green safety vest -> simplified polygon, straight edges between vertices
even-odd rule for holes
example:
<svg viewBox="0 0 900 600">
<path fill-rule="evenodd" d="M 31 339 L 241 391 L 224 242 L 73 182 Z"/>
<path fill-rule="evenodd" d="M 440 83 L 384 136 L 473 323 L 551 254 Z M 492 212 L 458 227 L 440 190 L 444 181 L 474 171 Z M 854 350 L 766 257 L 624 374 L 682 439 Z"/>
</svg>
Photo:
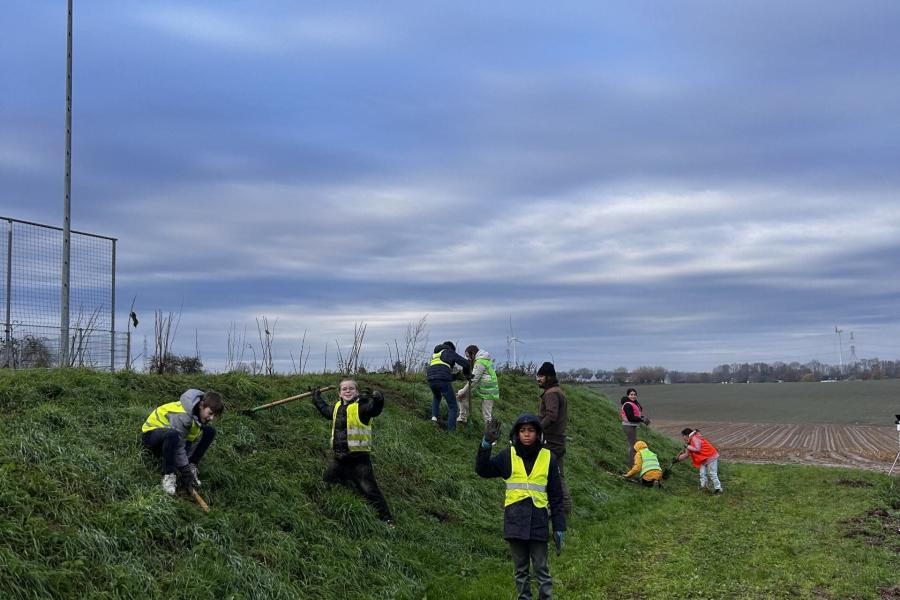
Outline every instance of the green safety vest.
<svg viewBox="0 0 900 600">
<path fill-rule="evenodd" d="M 365 424 L 360 420 L 359 413 L 359 406 L 357 402 L 353 402 L 347 406 L 347 439 L 350 452 L 370 452 L 372 444 L 372 430 L 371 419 L 369 425 Z M 332 420 L 331 441 L 330 443 L 333 447 L 334 439 L 334 431 L 337 414 L 341 404 L 341 401 L 335 403 Z"/>
<path fill-rule="evenodd" d="M 142 432 L 145 432 L 161 428 L 171 428 L 167 415 L 170 413 L 178 413 L 185 414 L 186 412 L 181 401 L 176 401 L 159 406 L 149 414 L 142 426 Z M 201 429 L 196 420 L 193 420 L 191 428 L 185 439 L 190 442 L 194 441 L 201 435 Z"/>
<path fill-rule="evenodd" d="M 479 358 L 474 362 L 481 364 L 485 367 L 485 373 L 482 377 L 481 381 L 476 389 L 476 394 L 479 398 L 498 401 L 500 393 L 497 374 L 490 359 L 484 358 Z M 485 375 L 487 374 L 488 381 L 485 380 Z"/>
<path fill-rule="evenodd" d="M 440 357 L 443 351 L 433 353 L 432 358 L 430 362 L 430 366 L 439 365 L 445 365 L 448 369 L 452 369 L 451 365 L 443 361 L 442 361 Z"/>
<path fill-rule="evenodd" d="M 546 508 L 549 504 L 547 490 L 551 452 L 543 447 L 539 452 L 530 474 L 526 474 L 524 462 L 516 453 L 515 446 L 510 446 L 510 455 L 512 469 L 511 476 L 506 481 L 506 493 L 504 507 L 531 497 L 536 508 Z"/>
<path fill-rule="evenodd" d="M 657 455 L 648 449 L 644 448 L 638 452 L 642 460 L 642 468 L 641 466 L 640 476 L 642 476 L 649 471 L 654 470 L 661 470 Z"/>
</svg>

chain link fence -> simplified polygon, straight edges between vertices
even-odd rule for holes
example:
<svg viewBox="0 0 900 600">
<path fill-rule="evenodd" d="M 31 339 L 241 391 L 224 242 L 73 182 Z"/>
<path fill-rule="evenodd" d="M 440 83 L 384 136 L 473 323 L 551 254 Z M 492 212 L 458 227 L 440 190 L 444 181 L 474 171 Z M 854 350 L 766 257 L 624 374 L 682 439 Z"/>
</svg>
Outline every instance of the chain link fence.
<svg viewBox="0 0 900 600">
<path fill-rule="evenodd" d="M 4 318 L 4 328 L 0 358 L 0 368 L 27 368 L 59 366 L 60 343 L 64 339 L 61 330 L 61 311 L 63 229 L 0 216 L 0 310 Z M 128 332 L 115 332 L 115 263 L 116 239 L 72 230 L 70 234 L 69 332 L 65 342 L 68 346 L 68 365 L 114 370 L 128 366 L 130 348 Z"/>
</svg>

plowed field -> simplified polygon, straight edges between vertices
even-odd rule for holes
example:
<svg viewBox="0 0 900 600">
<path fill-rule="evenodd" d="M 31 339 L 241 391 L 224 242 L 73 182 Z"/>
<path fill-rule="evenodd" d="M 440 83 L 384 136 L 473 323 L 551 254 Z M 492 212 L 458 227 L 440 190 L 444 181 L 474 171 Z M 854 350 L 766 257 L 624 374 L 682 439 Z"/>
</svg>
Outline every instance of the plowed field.
<svg viewBox="0 0 900 600">
<path fill-rule="evenodd" d="M 719 450 L 724 459 L 741 462 L 764 463 L 789 463 L 855 467 L 888 472 L 898 452 L 897 429 L 889 427 L 827 424 L 777 424 L 755 423 L 691 422 L 690 426 L 699 429 Z M 684 421 L 670 421 L 653 419 L 652 427 L 680 441 L 680 432 L 685 426 Z"/>
</svg>

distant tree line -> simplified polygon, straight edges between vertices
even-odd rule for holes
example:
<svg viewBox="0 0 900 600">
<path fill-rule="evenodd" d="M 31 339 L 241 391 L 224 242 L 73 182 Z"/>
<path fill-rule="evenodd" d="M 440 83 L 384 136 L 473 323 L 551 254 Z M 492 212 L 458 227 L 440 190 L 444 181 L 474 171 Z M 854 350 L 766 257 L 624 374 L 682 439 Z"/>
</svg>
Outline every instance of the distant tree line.
<svg viewBox="0 0 900 600">
<path fill-rule="evenodd" d="M 900 378 L 900 360 L 884 360 L 872 358 L 860 360 L 850 365 L 841 366 L 827 364 L 814 360 L 804 363 L 796 362 L 776 362 L 771 364 L 763 362 L 720 364 L 709 372 L 695 372 L 670 370 L 660 366 L 641 366 L 633 370 L 621 367 L 612 370 L 581 368 L 558 372 L 562 381 L 587 381 L 620 384 L 691 383 L 754 383 L 777 382 L 811 382 L 842 379 L 889 379 Z"/>
</svg>

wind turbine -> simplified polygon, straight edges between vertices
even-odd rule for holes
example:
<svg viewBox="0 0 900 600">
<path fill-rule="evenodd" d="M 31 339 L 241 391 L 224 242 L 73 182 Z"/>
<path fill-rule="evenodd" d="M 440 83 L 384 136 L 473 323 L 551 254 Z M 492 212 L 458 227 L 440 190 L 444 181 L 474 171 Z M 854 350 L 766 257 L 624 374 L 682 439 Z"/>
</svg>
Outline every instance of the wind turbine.
<svg viewBox="0 0 900 600">
<path fill-rule="evenodd" d="M 509 334 L 506 339 L 507 343 L 507 356 L 509 361 L 511 350 L 512 358 L 512 366 L 515 367 L 518 365 L 517 359 L 516 344 L 524 344 L 524 342 L 515 336 L 512 328 L 511 315 L 509 318 Z"/>
</svg>

